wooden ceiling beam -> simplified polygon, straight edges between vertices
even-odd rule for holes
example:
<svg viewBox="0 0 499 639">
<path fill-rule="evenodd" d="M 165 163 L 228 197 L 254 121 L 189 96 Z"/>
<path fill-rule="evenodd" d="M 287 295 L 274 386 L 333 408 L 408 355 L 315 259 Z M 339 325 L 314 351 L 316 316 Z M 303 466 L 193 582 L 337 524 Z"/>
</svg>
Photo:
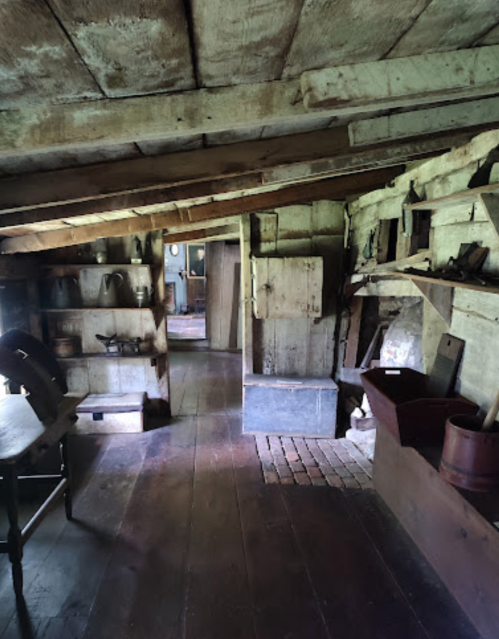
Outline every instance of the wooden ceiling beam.
<svg viewBox="0 0 499 639">
<path fill-rule="evenodd" d="M 476 131 L 493 128 L 499 126 L 499 97 L 484 99 L 430 108 L 353 122 L 349 126 L 350 139 L 353 146 L 367 146 L 415 137 L 450 131 Z"/>
<path fill-rule="evenodd" d="M 356 113 L 377 111 L 394 105 L 416 107 L 427 104 L 492 94 L 499 77 L 496 46 L 483 48 L 369 63 L 369 67 L 353 65 L 303 74 L 303 84 L 299 80 L 275 81 L 187 91 L 169 94 L 114 99 L 100 99 L 84 102 L 47 105 L 0 111 L 0 157 L 75 148 L 83 148 L 169 138 L 291 123 L 307 124 L 322 116 L 350 116 Z M 442 58 L 452 63 L 439 63 Z"/>
<path fill-rule="evenodd" d="M 142 173 L 143 159 L 112 163 L 79 169 L 56 171 L 45 174 L 0 180 L 0 228 L 9 228 L 102 213 L 124 210 L 134 210 L 140 213 L 150 213 L 142 208 L 176 202 L 184 203 L 189 200 L 223 194 L 246 192 L 270 185 L 296 184 L 357 171 L 396 165 L 405 162 L 427 157 L 467 142 L 471 136 L 465 133 L 449 133 L 429 138 L 352 151 L 345 147 L 345 139 L 340 144 L 331 130 L 321 133 L 332 148 L 328 149 L 317 135 L 291 137 L 300 139 L 280 147 L 285 152 L 265 155 L 266 164 L 275 166 L 256 173 L 246 173 L 236 176 L 150 188 L 153 180 L 159 178 L 161 164 L 172 163 L 175 157 L 147 158 L 146 166 L 151 167 L 150 159 L 157 168 L 148 178 Z M 242 151 L 260 143 L 236 145 L 234 159 L 231 148 L 223 150 L 225 156 L 221 162 L 230 172 L 247 170 L 253 163 L 245 164 L 242 158 Z M 196 151 L 180 155 L 185 163 L 191 155 L 193 164 L 199 166 L 203 158 L 205 167 L 210 166 L 209 153 Z M 107 195 L 103 197 L 90 197 L 95 188 L 87 188 L 94 178 Z M 316 155 L 317 159 L 310 161 L 297 161 L 300 156 L 299 143 L 308 141 L 303 155 Z M 295 162 L 287 164 L 283 162 L 284 155 L 290 158 L 289 150 L 293 146 Z M 128 190 L 110 194 L 111 189 L 128 184 Z M 50 205 L 44 203 L 55 200 L 58 196 L 61 201 Z M 105 177 L 109 171 L 110 179 L 106 185 Z M 13 207 L 14 201 L 18 202 L 19 209 Z M 215 164 L 214 176 L 218 173 Z M 312 145 L 318 143 L 314 151 Z M 273 147 L 266 146 L 268 152 Z M 2 206 L 8 207 L 2 212 Z"/>
<path fill-rule="evenodd" d="M 190 224 L 218 218 L 234 217 L 240 214 L 327 199 L 339 199 L 381 188 L 403 172 L 404 166 L 399 166 L 348 175 L 281 189 L 266 193 L 229 200 L 223 200 L 182 210 L 140 216 L 119 220 L 15 237 L 4 239 L 0 244 L 0 253 L 7 254 L 22 252 L 32 252 L 89 242 L 101 237 L 117 237 L 155 230 L 173 228 L 178 229 Z"/>
<path fill-rule="evenodd" d="M 200 89 L 168 94 L 125 98 L 118 100 L 106 99 L 83 102 L 40 106 L 0 112 L 0 158 L 11 155 L 116 144 L 138 141 L 159 140 L 182 136 L 211 133 L 304 120 L 313 120 L 318 115 L 307 113 L 300 98 L 300 80 L 267 82 L 209 89 Z"/>
<path fill-rule="evenodd" d="M 240 231 L 240 227 L 239 223 L 219 226 L 208 229 L 199 229 L 173 233 L 166 233 L 164 236 L 164 242 L 166 245 L 177 244 L 196 241 L 210 241 L 230 239 L 234 239 L 239 238 Z"/>
<path fill-rule="evenodd" d="M 157 156 L 103 163 L 82 167 L 50 171 L 0 179 L 0 212 L 4 213 L 31 208 L 123 195 L 150 189 L 166 188 L 193 182 L 233 177 L 272 168 L 338 156 L 344 156 L 350 149 L 347 127 L 333 129 L 264 140 L 234 144 L 227 146 Z"/>
<path fill-rule="evenodd" d="M 351 114 L 386 108 L 416 107 L 446 102 L 494 95 L 498 93 L 499 77 L 499 46 L 476 48 L 360 63 L 306 72 L 300 76 L 305 109 L 321 111 L 330 108 L 348 108 Z"/>
</svg>

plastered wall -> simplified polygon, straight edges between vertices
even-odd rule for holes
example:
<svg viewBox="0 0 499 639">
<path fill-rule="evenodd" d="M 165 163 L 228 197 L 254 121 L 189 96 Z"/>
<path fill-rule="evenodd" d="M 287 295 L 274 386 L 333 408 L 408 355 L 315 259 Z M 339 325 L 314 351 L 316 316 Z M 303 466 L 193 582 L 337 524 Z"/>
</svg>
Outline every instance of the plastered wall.
<svg viewBox="0 0 499 639">
<path fill-rule="evenodd" d="M 464 340 L 466 344 L 458 381 L 458 389 L 467 397 L 479 403 L 483 409 L 488 409 L 499 387 L 499 295 L 465 290 L 455 289 L 450 327 L 425 299 L 423 323 L 423 345 L 425 366 L 428 371 L 433 364 L 436 348 L 442 333 L 446 331 Z M 355 272 L 365 263 L 362 252 L 371 231 L 376 230 L 374 247 L 378 240 L 377 230 L 379 220 L 401 216 L 403 201 L 412 179 L 419 195 L 425 194 L 427 198 L 441 197 L 466 189 L 469 179 L 490 150 L 499 144 L 499 130 L 478 135 L 469 144 L 417 165 L 395 180 L 390 187 L 369 193 L 349 205 L 351 237 Z M 457 205 L 432 213 L 430 247 L 432 254 L 432 269 L 444 266 L 450 257 L 457 255 L 461 243 L 476 241 L 489 248 L 490 252 L 484 266 L 484 271 L 499 275 L 499 237 L 479 202 L 474 205 Z M 412 282 L 401 282 L 400 295 L 420 295 L 419 291 Z M 499 163 L 493 168 L 491 182 L 499 182 Z M 383 284 L 386 294 L 397 294 L 395 286 Z M 374 285 L 370 294 L 379 293 Z"/>
</svg>

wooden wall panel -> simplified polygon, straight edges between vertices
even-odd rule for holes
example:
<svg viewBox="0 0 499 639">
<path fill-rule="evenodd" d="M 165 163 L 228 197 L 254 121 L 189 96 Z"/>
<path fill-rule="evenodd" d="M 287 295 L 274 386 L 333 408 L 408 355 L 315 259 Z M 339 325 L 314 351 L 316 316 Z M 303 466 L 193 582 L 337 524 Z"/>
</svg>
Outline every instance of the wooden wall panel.
<svg viewBox="0 0 499 639">
<path fill-rule="evenodd" d="M 227 244 L 221 241 L 206 243 L 207 287 L 206 291 L 207 299 L 207 337 L 211 348 L 215 350 L 226 350 L 236 348 L 241 348 L 238 326 L 240 321 L 240 296 L 241 256 L 239 244 Z"/>
<path fill-rule="evenodd" d="M 322 317 L 323 261 L 320 256 L 299 256 L 287 257 L 268 257 L 252 258 L 254 309 L 254 314 L 257 319 L 282 318 Z"/>
<path fill-rule="evenodd" d="M 176 91 L 195 88 L 187 24 L 182 0 L 169 0 L 163 3 L 152 0 L 143 0 L 139 3 L 129 0 L 114 2 L 110 0 L 89 0 L 82 2 L 75 0 L 50 0 L 50 4 L 70 35 L 77 49 L 108 98 L 168 91 Z"/>
<path fill-rule="evenodd" d="M 253 342 L 254 373 L 268 375 L 287 375 L 329 377 L 333 372 L 338 288 L 342 279 L 343 233 L 344 221 L 342 203 L 321 201 L 312 205 L 295 206 L 276 209 L 273 213 L 257 214 L 253 217 L 252 249 L 255 255 L 267 254 L 281 256 L 297 255 L 302 256 L 322 256 L 324 264 L 323 311 L 321 318 L 279 319 L 253 320 Z M 283 278 L 279 284 L 284 292 L 293 284 Z M 276 237 L 276 241 L 271 242 L 272 237 Z"/>
</svg>

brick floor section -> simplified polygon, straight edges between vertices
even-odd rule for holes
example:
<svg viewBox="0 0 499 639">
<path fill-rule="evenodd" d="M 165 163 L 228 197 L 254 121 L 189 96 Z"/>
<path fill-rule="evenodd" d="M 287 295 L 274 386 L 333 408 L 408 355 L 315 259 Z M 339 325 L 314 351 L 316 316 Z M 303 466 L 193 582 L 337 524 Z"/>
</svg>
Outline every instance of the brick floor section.
<svg viewBox="0 0 499 639">
<path fill-rule="evenodd" d="M 257 435 L 255 441 L 262 468 L 265 483 L 295 484 L 321 486 L 348 489 L 372 489 L 372 463 L 347 439 L 312 439 Z"/>
</svg>

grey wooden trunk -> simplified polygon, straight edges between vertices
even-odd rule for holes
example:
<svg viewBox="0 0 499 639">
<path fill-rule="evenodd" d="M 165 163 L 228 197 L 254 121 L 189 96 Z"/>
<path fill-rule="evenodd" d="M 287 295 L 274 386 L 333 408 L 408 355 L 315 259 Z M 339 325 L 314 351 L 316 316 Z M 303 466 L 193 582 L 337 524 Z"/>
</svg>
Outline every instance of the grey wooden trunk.
<svg viewBox="0 0 499 639">
<path fill-rule="evenodd" d="M 334 381 L 328 378 L 314 378 L 278 377 L 252 374 L 244 377 L 243 429 L 245 433 L 261 433 L 303 436 L 335 437 L 338 388 Z"/>
</svg>

